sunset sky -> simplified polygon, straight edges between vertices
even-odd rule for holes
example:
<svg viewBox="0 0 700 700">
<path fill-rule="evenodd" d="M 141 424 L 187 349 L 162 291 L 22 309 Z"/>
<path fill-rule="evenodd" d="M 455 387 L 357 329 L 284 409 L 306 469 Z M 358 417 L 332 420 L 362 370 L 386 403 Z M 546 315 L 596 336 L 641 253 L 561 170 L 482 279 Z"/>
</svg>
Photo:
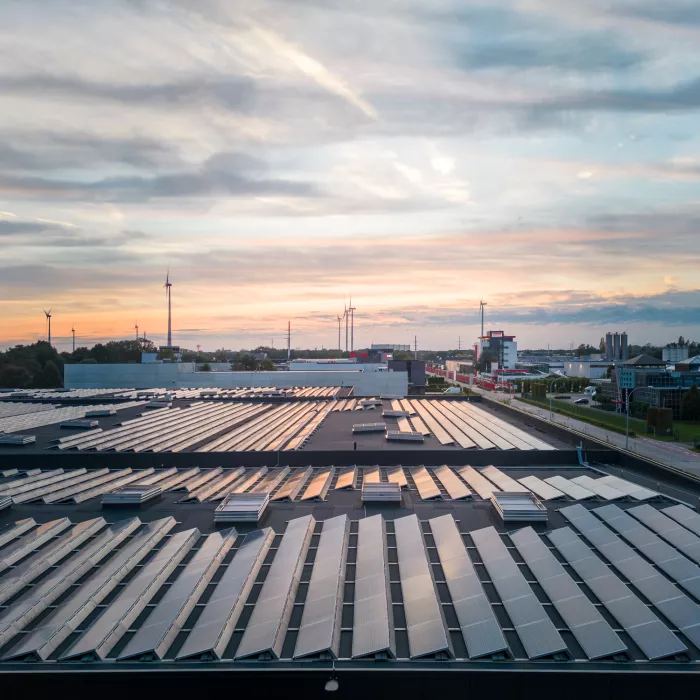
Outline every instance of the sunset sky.
<svg viewBox="0 0 700 700">
<path fill-rule="evenodd" d="M 167 325 L 164 284 L 168 264 L 173 284 L 173 342 L 191 348 L 281 346 L 290 319 L 295 347 L 337 346 L 337 317 L 351 293 L 356 310 L 356 345 L 417 342 L 420 349 L 471 346 L 477 336 L 479 299 L 487 300 L 487 326 L 517 335 L 520 348 L 596 344 L 605 331 L 628 330 L 632 344 L 700 336 L 700 5 L 698 0 L 307 0 L 7 0 L 0 24 L 0 348 L 46 336 L 42 308 L 52 308 L 55 345 L 69 350 L 71 323 L 81 344 L 133 336 L 134 321 L 157 343 L 164 342 Z"/>
</svg>

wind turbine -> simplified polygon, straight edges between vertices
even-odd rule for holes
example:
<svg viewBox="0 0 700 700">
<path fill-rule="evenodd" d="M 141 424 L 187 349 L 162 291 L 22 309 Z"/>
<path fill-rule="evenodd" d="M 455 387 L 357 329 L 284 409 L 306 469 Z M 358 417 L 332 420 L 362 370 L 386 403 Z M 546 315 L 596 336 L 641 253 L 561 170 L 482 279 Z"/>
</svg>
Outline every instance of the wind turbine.
<svg viewBox="0 0 700 700">
<path fill-rule="evenodd" d="M 485 336 L 484 335 L 484 308 L 487 304 L 487 302 L 481 301 L 480 302 L 481 324 L 481 337 Z"/>
<path fill-rule="evenodd" d="M 351 351 L 354 351 L 354 312 L 357 308 L 352 305 L 352 300 L 350 295 L 350 305 L 348 309 L 351 315 L 351 340 L 350 347 Z"/>
<path fill-rule="evenodd" d="M 73 322 L 71 331 L 72 335 L 72 348 L 73 354 L 75 351 L 75 329 L 74 324 Z"/>
<path fill-rule="evenodd" d="M 348 309 L 346 305 L 344 305 L 345 332 L 345 351 L 348 352 L 348 344 L 349 318 Z"/>
<path fill-rule="evenodd" d="M 341 347 L 341 323 L 343 319 L 343 317 L 339 315 L 338 317 L 337 315 L 338 327 L 338 346 L 339 352 L 342 348 Z"/>
<path fill-rule="evenodd" d="M 44 309 L 44 313 L 46 317 L 48 326 L 48 342 L 50 346 L 51 344 L 51 310 L 50 308 L 48 312 Z"/>
<path fill-rule="evenodd" d="M 166 276 L 166 282 L 164 286 L 166 290 L 166 294 L 168 302 L 168 322 L 167 343 L 167 347 L 172 347 L 171 317 L 171 291 L 172 283 L 169 282 L 169 265 L 168 270 Z"/>
</svg>

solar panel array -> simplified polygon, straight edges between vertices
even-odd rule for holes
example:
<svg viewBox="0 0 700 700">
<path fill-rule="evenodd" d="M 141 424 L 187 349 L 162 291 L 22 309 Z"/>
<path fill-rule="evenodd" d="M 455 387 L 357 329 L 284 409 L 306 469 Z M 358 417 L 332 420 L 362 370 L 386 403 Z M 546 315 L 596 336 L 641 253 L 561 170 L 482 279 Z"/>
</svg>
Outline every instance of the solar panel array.
<svg viewBox="0 0 700 700">
<path fill-rule="evenodd" d="M 97 429 L 60 439 L 55 446 L 59 450 L 134 452 L 174 452 L 193 451 L 204 452 L 297 450 L 303 447 L 308 439 L 323 421 L 331 407 L 327 402 L 311 401 L 284 404 L 228 402 L 219 404 L 203 401 L 195 401 L 190 406 L 158 409 L 129 420 L 110 430 Z M 73 408 L 56 410 L 78 410 Z"/>
<path fill-rule="evenodd" d="M 28 518 L 0 529 L 0 558 L 11 566 L 0 577 L 0 643 L 4 661 L 22 659 L 94 662 L 109 660 L 186 660 L 378 658 L 494 659 L 619 659 L 632 653 L 629 639 L 649 659 L 672 658 L 700 645 L 700 606 L 681 589 L 682 580 L 666 578 L 646 560 L 660 557 L 658 545 L 690 551 L 700 538 L 651 505 L 638 506 L 625 513 L 612 504 L 592 511 L 578 505 L 562 508 L 563 514 L 609 564 L 605 563 L 569 526 L 541 535 L 529 527 L 504 535 L 489 527 L 462 534 L 451 513 L 421 523 L 414 514 L 387 522 L 379 514 L 351 523 L 345 514 L 317 523 L 311 515 L 290 520 L 281 538 L 268 528 L 240 535 L 233 528 L 203 536 L 196 528 L 177 531 L 176 519 L 168 517 L 145 524 L 133 517 L 108 525 L 102 517 L 74 524 L 65 518 L 38 525 Z M 605 525 L 604 517 L 637 546 L 635 551 Z M 536 583 L 561 618 L 550 617 Z M 568 648 L 560 632 L 569 631 L 579 646 Z M 551 542 L 568 565 L 559 562 L 546 542 Z M 525 564 L 515 562 L 516 549 Z M 502 604 L 508 619 L 497 611 Z M 632 584 L 625 585 L 616 571 Z"/>
</svg>

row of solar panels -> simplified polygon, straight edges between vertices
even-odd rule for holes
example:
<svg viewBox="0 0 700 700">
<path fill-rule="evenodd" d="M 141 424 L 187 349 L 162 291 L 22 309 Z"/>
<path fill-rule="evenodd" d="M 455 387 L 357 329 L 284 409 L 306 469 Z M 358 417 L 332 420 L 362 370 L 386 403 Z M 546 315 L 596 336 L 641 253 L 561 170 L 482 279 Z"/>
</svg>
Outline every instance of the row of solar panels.
<svg viewBox="0 0 700 700">
<path fill-rule="evenodd" d="M 0 420 L 8 417 L 40 412 L 50 410 L 58 407 L 58 404 L 29 403 L 11 402 L 0 402 Z"/>
<path fill-rule="evenodd" d="M 658 498 L 660 494 L 618 477 L 610 475 L 595 479 L 585 475 L 569 479 L 559 475 L 543 479 L 532 475 L 515 479 L 493 466 L 476 469 L 470 466 L 454 467 L 443 465 L 432 467 L 386 467 L 386 481 L 399 483 L 403 489 L 409 487 L 404 468 L 410 476 L 422 500 L 443 499 L 462 500 L 476 495 L 488 501 L 495 492 L 525 493 L 532 492 L 544 501 L 568 497 L 577 500 L 596 498 L 607 500 L 631 499 L 641 501 Z M 361 474 L 363 483 L 376 483 L 384 480 L 380 466 L 359 468 L 354 466 L 340 470 L 335 489 L 356 488 Z"/>
<path fill-rule="evenodd" d="M 5 398 L 49 399 L 59 401 L 69 399 L 75 399 L 92 398 L 102 396 L 113 396 L 124 391 L 123 388 L 80 389 L 74 389 L 61 388 L 57 389 L 26 389 L 14 391 L 8 391 L 0 393 L 0 399 Z"/>
<path fill-rule="evenodd" d="M 53 503 L 70 501 L 79 502 L 111 492 L 123 486 L 143 486 L 158 485 L 162 491 L 181 490 L 187 494 L 184 500 L 199 502 L 220 500 L 230 493 L 271 493 L 271 501 L 325 499 L 336 474 L 335 489 L 361 488 L 361 483 L 394 482 L 407 489 L 410 485 L 407 475 L 423 500 L 442 499 L 460 500 L 477 496 L 488 501 L 494 493 L 503 491 L 510 493 L 533 493 L 544 501 L 568 497 L 577 500 L 590 499 L 647 501 L 661 495 L 615 476 L 606 476 L 595 480 L 586 475 L 567 480 L 559 475 L 543 479 L 529 475 L 516 480 L 492 465 L 478 470 L 469 466 L 453 468 L 443 465 L 433 467 L 394 467 L 298 468 L 280 467 L 270 470 L 266 467 L 244 468 L 182 469 L 110 470 L 106 468 L 95 470 L 77 469 L 66 471 L 59 469 L 44 471 L 37 470 L 0 481 L 0 496 L 11 497 L 13 504 L 36 502 Z"/>
<path fill-rule="evenodd" d="M 290 398 L 306 397 L 311 398 L 333 398 L 341 391 L 341 387 L 271 387 L 247 387 L 231 389 L 225 389 L 216 387 L 208 388 L 187 388 L 173 389 L 157 388 L 146 390 L 135 390 L 123 391 L 116 395 L 122 398 L 135 398 L 145 395 L 156 397 L 168 395 L 176 399 L 208 398 L 212 399 L 251 398 L 279 396 Z"/>
<path fill-rule="evenodd" d="M 87 413 L 102 410 L 107 410 L 114 412 L 143 405 L 144 401 L 134 401 L 122 403 L 79 406 L 66 406 L 16 415 L 10 415 L 0 419 L 0 432 L 23 432 L 48 425 L 54 424 L 69 420 L 84 418 Z"/>
<path fill-rule="evenodd" d="M 554 450 L 552 446 L 507 422 L 498 418 L 469 402 L 448 400 L 434 400 L 396 399 L 391 401 L 391 411 L 387 417 L 395 417 L 398 423 L 399 432 L 406 433 L 412 432 L 424 435 L 433 435 L 443 445 L 458 445 L 464 449 L 535 450 Z"/>
<path fill-rule="evenodd" d="M 54 448 L 61 450 L 76 450 L 152 452 L 181 452 L 198 446 L 196 451 L 201 452 L 296 450 L 302 448 L 308 439 L 324 420 L 330 409 L 330 403 L 313 401 L 281 404 L 232 402 L 219 404 L 199 401 L 185 408 L 158 409 L 124 422 L 110 430 L 98 429 L 59 439 Z"/>
<path fill-rule="evenodd" d="M 180 572 L 119 654 L 119 659 L 164 659 L 180 632 L 184 638 L 172 655 L 179 660 L 281 658 L 288 631 L 297 632 L 292 657 L 339 657 L 341 632 L 352 632 L 351 658 L 396 657 L 397 607 L 402 607 L 410 658 L 454 658 L 454 635 L 461 635 L 469 659 L 514 656 L 483 584 L 491 582 L 528 659 L 575 657 L 531 585 L 538 583 L 588 659 L 617 659 L 629 649 L 621 633 L 626 633 L 648 659 L 675 657 L 688 650 L 686 641 L 700 648 L 700 607 L 684 590 L 697 598 L 700 569 L 690 558 L 700 545 L 700 516 L 681 504 L 659 511 L 646 504 L 624 512 L 612 505 L 590 512 L 578 504 L 561 511 L 592 547 L 568 526 L 550 532 L 545 536 L 570 567 L 563 566 L 543 539 L 530 526 L 510 534 L 510 539 L 535 579 L 528 580 L 498 532 L 492 526 L 468 533 L 480 560 L 476 567 L 451 514 L 428 520 L 437 556 L 432 564 L 420 523 L 414 514 L 393 521 L 398 578 L 393 580 L 385 520 L 379 515 L 359 520 L 355 546 L 350 545 L 350 524 L 345 514 L 325 521 L 320 532 L 298 627 L 290 630 L 290 622 L 316 524 L 311 515 L 290 521 L 273 557 L 244 630 L 236 626 L 275 537 L 269 528 L 246 535 L 215 585 L 211 582 L 237 539 L 235 529 L 215 533 L 202 540 L 198 529 L 181 532 L 163 540 L 176 523 L 171 517 L 142 526 L 138 518 L 107 525 L 101 517 L 75 526 L 65 519 L 36 527 L 24 520 L 12 525 L 16 532 L 0 533 L 10 543 L 0 550 L 0 562 L 15 565 L 0 578 L 0 601 L 13 601 L 0 616 L 0 647 L 15 639 L 4 651 L 3 659 L 49 659 L 75 630 L 80 634 L 60 655 L 60 660 L 105 660 L 176 569 Z M 96 618 L 85 624 L 86 618 L 162 539 L 164 544 Z M 19 633 L 90 569 L 93 573 L 32 630 Z M 343 628 L 343 605 L 353 605 L 352 626 Z M 445 604 L 453 606 L 457 625 L 446 623 Z M 21 596 L 16 595 L 51 567 L 57 567 Z M 227 651 L 235 631 L 243 632 L 237 648 Z M 585 583 L 601 605 L 585 594 L 577 579 Z M 450 600 L 441 597 L 436 584 L 446 584 Z M 210 584 L 214 589 L 202 605 L 198 602 Z M 120 550 L 100 567 L 100 562 L 119 545 Z M 196 605 L 201 608 L 193 623 L 187 623 Z M 193 548 L 195 553 L 184 566 L 178 566 Z M 644 557 L 655 563 L 669 578 L 662 576 Z M 650 600 L 658 615 L 635 592 Z M 400 596 L 391 592 L 392 583 L 400 587 Z M 636 547 L 633 551 L 613 530 Z M 477 573 L 481 563 L 488 576 Z"/>
</svg>

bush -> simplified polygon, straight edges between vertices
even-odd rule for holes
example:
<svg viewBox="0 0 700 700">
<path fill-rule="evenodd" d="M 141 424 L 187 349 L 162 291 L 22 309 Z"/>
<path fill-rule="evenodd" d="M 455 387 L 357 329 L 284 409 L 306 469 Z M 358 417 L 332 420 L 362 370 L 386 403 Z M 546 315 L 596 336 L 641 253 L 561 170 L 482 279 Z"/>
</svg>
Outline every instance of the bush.
<svg viewBox="0 0 700 700">
<path fill-rule="evenodd" d="M 673 425 L 673 410 L 668 408 L 648 407 L 646 417 L 647 425 L 655 428 L 656 434 L 668 434 L 671 432 Z"/>
<path fill-rule="evenodd" d="M 694 383 L 684 395 L 682 403 L 682 415 L 684 420 L 696 421 L 700 419 L 700 393 L 696 384 Z"/>
<path fill-rule="evenodd" d="M 205 363 L 200 367 L 200 371 L 208 372 L 211 371 L 211 366 L 209 363 Z"/>
<path fill-rule="evenodd" d="M 11 364 L 0 367 L 0 387 L 5 388 L 14 388 L 23 389 L 28 387 L 31 380 L 31 375 L 29 371 L 23 367 Z"/>
</svg>

